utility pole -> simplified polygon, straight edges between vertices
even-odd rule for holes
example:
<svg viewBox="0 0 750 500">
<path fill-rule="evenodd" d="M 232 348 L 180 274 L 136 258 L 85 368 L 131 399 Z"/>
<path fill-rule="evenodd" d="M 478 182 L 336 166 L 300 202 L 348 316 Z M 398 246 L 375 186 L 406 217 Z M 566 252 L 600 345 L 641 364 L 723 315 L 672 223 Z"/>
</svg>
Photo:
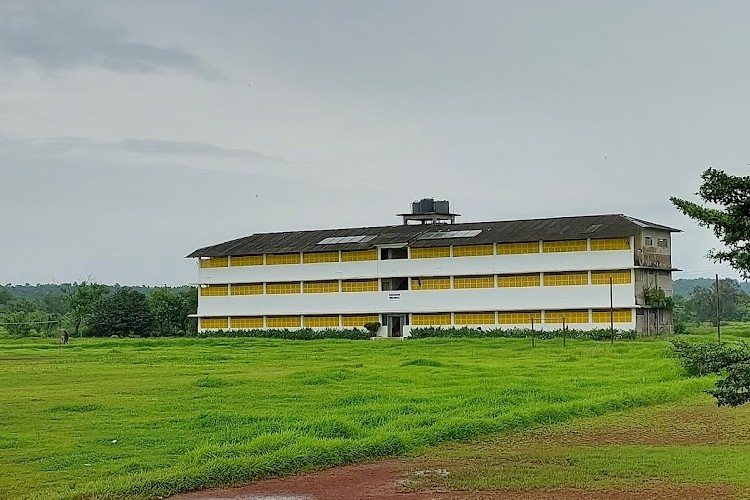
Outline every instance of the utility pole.
<svg viewBox="0 0 750 500">
<path fill-rule="evenodd" d="M 611 344 L 615 343 L 614 342 L 614 331 L 613 308 L 613 280 L 612 276 L 609 277 L 610 293 L 610 332 Z"/>
<path fill-rule="evenodd" d="M 535 320 L 533 316 L 532 315 L 531 322 L 531 332 L 532 348 L 536 347 L 535 346 Z"/>
<path fill-rule="evenodd" d="M 717 273 L 715 278 L 716 288 L 716 310 L 717 332 L 717 340 L 720 345 L 721 342 L 721 312 L 720 301 L 721 303 L 720 294 L 720 283 L 719 278 Z"/>
</svg>

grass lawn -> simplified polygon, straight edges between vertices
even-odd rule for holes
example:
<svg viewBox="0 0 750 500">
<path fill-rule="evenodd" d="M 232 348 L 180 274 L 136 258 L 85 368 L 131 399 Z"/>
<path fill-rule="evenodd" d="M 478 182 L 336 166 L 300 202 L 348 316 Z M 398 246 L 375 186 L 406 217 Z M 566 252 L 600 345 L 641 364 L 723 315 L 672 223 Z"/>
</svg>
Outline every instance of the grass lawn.
<svg viewBox="0 0 750 500">
<path fill-rule="evenodd" d="M 723 322 L 721 328 L 722 337 L 726 336 L 745 337 L 750 337 L 750 323 L 746 322 Z M 702 323 L 698 324 L 694 323 L 690 323 L 686 325 L 686 329 L 689 334 L 694 335 L 716 336 L 717 328 L 709 323 Z"/>
<path fill-rule="evenodd" d="M 713 385 L 710 379 L 684 379 L 675 360 L 668 357 L 668 343 L 659 339 L 609 343 L 570 340 L 564 349 L 560 340 L 538 341 L 534 350 L 527 339 L 431 339 L 404 341 L 295 341 L 248 339 L 133 339 L 75 340 L 62 350 L 51 340 L 0 340 L 0 498 L 148 498 L 215 485 L 230 484 L 409 452 L 425 446 L 516 429 L 534 427 L 641 406 L 685 399 Z"/>
<path fill-rule="evenodd" d="M 456 491 L 486 491 L 509 490 L 521 491 L 578 489 L 581 496 L 583 492 L 605 491 L 601 498 L 608 497 L 607 492 L 639 491 L 645 488 L 662 492 L 649 498 L 671 496 L 663 492 L 673 488 L 704 487 L 702 498 L 750 498 L 750 405 L 734 408 L 717 408 L 714 399 L 705 396 L 659 406 L 582 419 L 528 431 L 518 431 L 476 442 L 452 444 L 430 448 L 411 460 L 422 469 L 429 467 L 450 470 L 445 476 L 411 476 L 411 490 L 440 487 Z"/>
</svg>

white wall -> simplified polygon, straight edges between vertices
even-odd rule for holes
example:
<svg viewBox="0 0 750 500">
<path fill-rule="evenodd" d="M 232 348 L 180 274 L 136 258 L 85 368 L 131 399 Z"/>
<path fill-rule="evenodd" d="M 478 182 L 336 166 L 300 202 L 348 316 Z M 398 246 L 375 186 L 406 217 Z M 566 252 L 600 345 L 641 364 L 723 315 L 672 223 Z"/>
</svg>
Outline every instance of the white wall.
<svg viewBox="0 0 750 500">
<path fill-rule="evenodd" d="M 609 308 L 609 285 L 589 285 L 583 286 L 507 288 L 436 290 L 422 291 L 334 293 L 200 297 L 198 316 L 224 316 L 340 314 L 373 313 L 489 311 L 514 311 L 521 310 Z M 613 286 L 614 307 L 627 308 L 635 306 L 634 284 Z"/>
<path fill-rule="evenodd" d="M 571 252 L 463 257 L 375 261 L 235 267 L 219 268 L 200 268 L 198 283 L 211 284 L 298 281 L 328 280 L 387 277 L 410 277 L 485 274 L 502 274 L 588 270 L 604 270 L 633 268 L 633 250 Z"/>
</svg>

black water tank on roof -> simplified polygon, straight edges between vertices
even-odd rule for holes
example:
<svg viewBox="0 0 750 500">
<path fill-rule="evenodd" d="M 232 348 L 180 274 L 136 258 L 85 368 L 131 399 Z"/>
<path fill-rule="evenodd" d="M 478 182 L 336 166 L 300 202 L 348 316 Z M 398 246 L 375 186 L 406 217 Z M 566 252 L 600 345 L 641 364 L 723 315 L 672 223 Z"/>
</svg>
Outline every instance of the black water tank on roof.
<svg viewBox="0 0 750 500">
<path fill-rule="evenodd" d="M 423 213 L 422 214 L 434 212 L 434 200 L 431 198 L 424 198 L 419 202 L 420 208 L 420 209 L 419 213 Z"/>
<path fill-rule="evenodd" d="M 445 214 L 450 213 L 449 202 L 444 200 L 440 200 L 442 201 L 435 201 L 434 204 L 434 211 L 441 214 Z"/>
</svg>

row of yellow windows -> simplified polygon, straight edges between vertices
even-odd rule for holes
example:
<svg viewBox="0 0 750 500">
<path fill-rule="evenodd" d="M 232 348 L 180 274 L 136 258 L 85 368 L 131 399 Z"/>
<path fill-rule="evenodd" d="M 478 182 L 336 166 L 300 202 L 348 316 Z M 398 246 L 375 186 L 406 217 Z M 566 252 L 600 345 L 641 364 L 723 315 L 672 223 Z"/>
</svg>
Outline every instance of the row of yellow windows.
<svg viewBox="0 0 750 500">
<path fill-rule="evenodd" d="M 497 320 L 493 312 L 454 313 L 451 320 L 451 313 L 436 313 L 412 314 L 411 326 L 444 326 L 453 324 L 458 325 L 478 325 L 495 324 L 518 325 L 530 325 L 533 318 L 534 324 L 542 323 L 542 311 L 514 311 L 512 312 L 497 312 Z M 544 311 L 544 321 L 548 324 L 562 324 L 589 323 L 589 310 L 561 310 L 559 311 Z M 627 323 L 632 321 L 632 309 L 615 309 L 612 314 L 613 322 L 618 323 Z M 610 323 L 610 310 L 593 310 L 591 318 L 593 323 Z"/>
<path fill-rule="evenodd" d="M 487 288 L 491 288 L 495 286 L 495 275 L 490 275 L 488 276 L 466 276 L 462 277 L 460 276 L 454 277 L 453 284 L 454 288 L 459 289 Z"/>
<path fill-rule="evenodd" d="M 275 254 L 266 254 L 265 259 L 265 265 L 274 265 L 308 263 L 344 262 L 377 260 L 378 256 L 376 248 L 367 250 L 351 251 L 334 252 L 287 253 Z M 241 256 L 225 257 L 204 258 L 200 260 L 200 266 L 204 268 L 227 267 L 231 264 L 232 267 L 263 265 L 264 261 L 263 255 Z M 568 240 L 564 241 L 548 241 L 542 242 L 542 252 L 564 252 L 585 251 L 589 248 L 587 240 Z M 535 253 L 540 253 L 539 242 L 525 242 L 521 243 L 497 243 L 497 255 L 503 255 Z M 597 251 L 630 249 L 630 238 L 591 239 L 591 251 Z M 452 257 L 495 255 L 494 245 L 490 244 L 480 245 L 454 246 L 452 252 Z M 427 248 L 411 248 L 411 259 L 451 257 L 451 247 L 431 247 Z"/>
<path fill-rule="evenodd" d="M 241 329 L 270 328 L 297 328 L 301 327 L 316 328 L 361 327 L 368 323 L 372 323 L 380 321 L 379 315 L 343 315 L 340 320 L 338 315 L 305 316 L 303 317 L 295 315 L 261 317 L 263 316 L 233 317 L 229 318 L 225 317 L 201 318 L 199 326 L 203 329 L 223 329 L 232 328 Z"/>
<path fill-rule="evenodd" d="M 243 329 L 266 328 L 298 328 L 303 326 L 310 328 L 361 327 L 365 324 L 381 321 L 379 315 L 343 315 L 340 320 L 338 315 L 301 316 L 278 316 L 256 317 L 234 317 L 200 318 L 200 326 L 204 329 L 221 329 L 234 328 Z M 416 326 L 481 325 L 501 324 L 512 325 L 530 325 L 533 320 L 536 325 L 542 322 L 542 311 L 513 311 L 509 312 L 495 312 L 434 313 L 411 314 L 411 325 Z M 544 320 L 546 324 L 577 324 L 590 322 L 588 310 L 565 310 L 563 311 L 545 311 Z M 632 309 L 615 309 L 611 314 L 609 310 L 592 310 L 591 315 L 591 323 L 609 323 L 612 316 L 614 323 L 628 323 L 632 321 Z"/>
<path fill-rule="evenodd" d="M 312 293 L 361 292 L 379 291 L 377 278 L 367 280 L 350 280 L 342 281 L 340 289 L 338 281 L 322 281 L 306 282 L 301 286 L 299 282 L 266 283 L 265 294 L 285 294 Z M 453 281 L 453 288 L 460 289 L 506 287 L 536 287 L 541 285 L 541 274 L 497 275 L 497 285 L 494 275 L 478 276 L 456 276 Z M 264 294 L 263 283 L 246 283 L 242 284 L 224 285 L 208 285 L 201 288 L 201 296 L 254 295 Z M 568 286 L 589 284 L 588 272 L 568 272 L 566 273 L 545 273 L 544 278 L 544 286 Z M 608 285 L 611 279 L 613 284 L 630 284 L 632 279 L 630 270 L 620 270 L 616 271 L 592 271 L 591 276 L 591 285 Z M 451 289 L 450 277 L 427 277 L 425 278 L 411 278 L 411 290 L 436 290 Z"/>
<path fill-rule="evenodd" d="M 411 290 L 434 290 L 451 289 L 450 277 L 431 277 L 429 278 L 411 278 Z"/>
<path fill-rule="evenodd" d="M 369 249 L 371 250 L 353 251 L 342 251 L 339 258 L 339 252 L 315 252 L 302 254 L 298 253 L 265 254 L 265 265 L 301 264 L 301 262 L 306 264 L 313 263 L 344 262 L 377 260 L 377 249 Z M 227 257 L 220 257 L 204 258 L 200 260 L 200 267 L 205 268 L 227 267 L 229 266 L 234 267 L 255 266 L 264 264 L 264 255 L 250 255 L 248 256 L 232 256 L 231 260 Z"/>
<path fill-rule="evenodd" d="M 371 280 L 354 280 L 342 281 L 341 286 L 341 292 L 362 292 L 379 291 L 379 284 L 377 279 L 373 279 Z"/>
<path fill-rule="evenodd" d="M 334 293 L 339 292 L 339 281 L 317 281 L 315 282 L 304 282 L 303 286 L 303 290 L 305 294 L 314 293 Z"/>
<path fill-rule="evenodd" d="M 558 286 L 587 285 L 589 281 L 587 272 L 569 272 L 565 273 L 544 273 L 544 286 Z M 541 285 L 541 276 L 538 272 L 533 274 L 497 275 L 497 287 L 535 287 Z M 616 271 L 596 271 L 592 272 L 591 284 L 596 285 L 608 284 L 611 277 L 613 284 L 629 284 L 632 280 L 630 270 Z M 495 278 L 492 274 L 485 276 L 467 276 L 454 278 L 453 288 L 459 289 L 474 288 L 495 288 Z M 450 277 L 432 277 L 430 278 L 411 278 L 412 290 L 437 290 L 450 288 Z"/>
<path fill-rule="evenodd" d="M 314 282 L 306 282 L 301 286 L 299 282 L 265 283 L 265 293 L 270 295 L 281 294 L 300 294 L 304 289 L 304 293 L 334 293 L 339 292 L 339 281 L 318 281 Z M 358 280 L 342 281 L 341 292 L 357 292 L 378 291 L 379 287 L 377 278 L 369 280 Z M 231 295 L 259 295 L 264 293 L 264 285 L 260 283 L 250 283 L 246 284 L 231 284 Z M 230 289 L 228 285 L 205 285 L 200 288 L 200 296 L 226 296 L 230 294 Z"/>
<path fill-rule="evenodd" d="M 567 240 L 563 241 L 543 241 L 541 247 L 541 252 L 546 253 L 587 251 L 589 247 L 588 240 Z M 540 247 L 539 242 L 525 242 L 521 243 L 497 243 L 497 255 L 505 255 L 540 253 Z M 630 238 L 612 238 L 608 239 L 591 239 L 591 251 L 616 250 L 623 250 L 630 249 Z M 487 245 L 454 246 L 452 252 L 453 257 L 493 255 L 495 251 L 492 244 Z M 432 247 L 428 248 L 411 248 L 411 258 L 438 258 L 451 256 L 451 247 Z"/>
</svg>

